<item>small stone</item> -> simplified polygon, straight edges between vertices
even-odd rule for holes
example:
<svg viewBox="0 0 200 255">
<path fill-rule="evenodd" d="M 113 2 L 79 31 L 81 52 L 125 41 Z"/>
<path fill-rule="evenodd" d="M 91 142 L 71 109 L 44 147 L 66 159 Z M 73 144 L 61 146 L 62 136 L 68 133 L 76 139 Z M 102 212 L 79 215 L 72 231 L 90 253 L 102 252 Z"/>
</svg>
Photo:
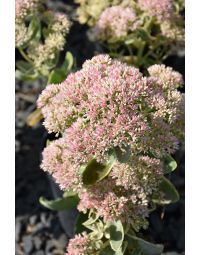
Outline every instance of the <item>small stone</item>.
<svg viewBox="0 0 200 255">
<path fill-rule="evenodd" d="M 41 222 L 45 225 L 43 226 L 47 226 L 48 228 L 49 224 L 47 217 L 47 214 L 43 212 L 44 213 L 41 213 L 40 218 Z"/>
<path fill-rule="evenodd" d="M 20 236 L 22 229 L 22 225 L 20 221 L 17 221 L 15 227 L 15 240 L 18 242 L 19 241 L 21 236 Z"/>
<path fill-rule="evenodd" d="M 34 254 L 33 252 L 33 255 L 45 255 L 44 251 L 40 250 L 38 252 L 37 250 Z"/>
<path fill-rule="evenodd" d="M 42 231 L 43 231 L 44 227 L 45 226 L 41 223 L 39 223 L 33 227 L 32 230 L 32 234 L 35 235 Z"/>
<path fill-rule="evenodd" d="M 67 236 L 65 234 L 61 234 L 61 235 L 58 240 L 57 243 L 57 247 L 62 249 L 66 247 L 67 241 Z"/>
<path fill-rule="evenodd" d="M 51 241 L 53 240 L 48 240 L 46 243 L 45 252 L 47 253 L 51 251 L 52 251 L 52 250 L 55 246 L 53 242 Z"/>
<path fill-rule="evenodd" d="M 29 220 L 29 222 L 31 225 L 35 225 L 37 221 L 38 218 L 37 215 L 32 215 Z"/>
<path fill-rule="evenodd" d="M 30 253 L 33 249 L 33 244 L 32 237 L 27 235 L 28 236 L 25 236 L 22 238 L 23 246 L 25 254 L 30 254 Z"/>
<path fill-rule="evenodd" d="M 35 236 L 33 240 L 34 242 L 35 247 L 37 250 L 41 249 L 43 243 L 42 239 L 37 236 Z"/>
</svg>

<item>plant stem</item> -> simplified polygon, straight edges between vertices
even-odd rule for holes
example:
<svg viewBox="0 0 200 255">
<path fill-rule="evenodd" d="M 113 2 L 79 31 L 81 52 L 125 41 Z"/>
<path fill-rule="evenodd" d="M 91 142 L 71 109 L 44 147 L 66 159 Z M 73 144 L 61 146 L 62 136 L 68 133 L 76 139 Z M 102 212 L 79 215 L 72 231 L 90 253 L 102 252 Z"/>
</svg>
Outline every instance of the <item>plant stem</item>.
<svg viewBox="0 0 200 255">
<path fill-rule="evenodd" d="M 32 60 L 28 57 L 26 53 L 20 48 L 18 48 L 18 49 L 20 53 L 26 61 L 32 64 L 33 64 Z"/>
</svg>

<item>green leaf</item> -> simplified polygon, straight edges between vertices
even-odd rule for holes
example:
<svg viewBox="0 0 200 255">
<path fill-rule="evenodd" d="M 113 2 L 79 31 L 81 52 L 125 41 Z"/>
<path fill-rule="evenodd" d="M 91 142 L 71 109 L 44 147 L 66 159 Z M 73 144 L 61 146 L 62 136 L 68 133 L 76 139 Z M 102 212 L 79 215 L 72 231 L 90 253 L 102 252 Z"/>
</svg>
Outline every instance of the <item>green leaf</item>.
<svg viewBox="0 0 200 255">
<path fill-rule="evenodd" d="M 138 31 L 137 32 L 140 37 L 145 41 L 147 41 L 151 39 L 150 35 L 149 34 L 145 29 L 141 28 L 140 28 L 136 30 Z"/>
<path fill-rule="evenodd" d="M 87 229 L 83 224 L 88 218 L 88 214 L 85 214 L 81 212 L 79 212 L 79 214 L 76 220 L 75 227 L 75 233 L 78 234 L 83 233 L 81 232 L 87 231 Z"/>
<path fill-rule="evenodd" d="M 100 253 L 100 255 L 116 255 L 116 252 L 113 250 L 112 250 L 110 246 L 108 246 L 104 248 Z"/>
<path fill-rule="evenodd" d="M 123 146 L 123 148 L 121 149 L 118 147 L 115 148 L 115 153 L 117 158 L 119 162 L 124 163 L 126 163 L 129 159 L 131 155 L 131 150 L 130 146 Z"/>
<path fill-rule="evenodd" d="M 16 66 L 20 71 L 25 72 L 30 71 L 31 68 L 32 70 L 33 66 L 31 64 L 23 60 L 18 60 L 20 61 L 16 61 Z"/>
<path fill-rule="evenodd" d="M 99 217 L 99 215 L 95 213 L 92 213 L 89 217 L 89 219 L 82 224 L 87 227 L 88 226 L 94 223 L 95 221 L 96 223 L 96 221 Z"/>
<path fill-rule="evenodd" d="M 134 250 L 132 254 L 133 255 L 138 255 L 136 254 L 145 255 L 160 255 L 162 252 L 164 247 L 163 246 L 163 245 L 158 244 L 154 244 L 146 241 L 142 239 L 135 236 L 131 236 L 131 239 L 128 240 L 131 241 L 131 245 L 133 246 Z"/>
<path fill-rule="evenodd" d="M 164 173 L 167 174 L 173 172 L 177 167 L 177 163 L 171 155 L 166 155 L 168 156 L 165 156 L 163 160 L 164 162 Z"/>
<path fill-rule="evenodd" d="M 38 31 L 40 31 L 40 22 L 38 18 L 34 16 L 31 21 L 29 25 L 28 30 L 29 41 L 31 40 L 37 35 L 38 38 Z"/>
<path fill-rule="evenodd" d="M 48 208 L 52 210 L 62 211 L 63 210 L 71 209 L 76 207 L 79 201 L 79 199 L 77 195 L 72 195 L 74 196 L 65 196 L 65 197 L 54 200 L 47 200 L 46 198 L 42 197 L 40 197 L 39 201 L 43 206 Z"/>
<path fill-rule="evenodd" d="M 24 81 L 32 81 L 37 79 L 38 78 L 38 74 L 34 72 L 32 73 L 27 72 L 23 72 L 19 70 L 17 70 L 16 69 L 15 74 L 16 79 Z"/>
<path fill-rule="evenodd" d="M 111 247 L 114 251 L 119 251 L 122 245 L 124 238 L 124 233 L 123 226 L 120 220 L 118 220 L 110 224 L 109 228 L 110 236 L 110 241 L 109 239 Z"/>
<path fill-rule="evenodd" d="M 61 69 L 62 69 L 63 72 L 67 74 L 72 68 L 72 67 L 74 63 L 73 55 L 69 52 L 67 52 L 65 56 L 65 59 Z"/>
<path fill-rule="evenodd" d="M 155 193 L 152 200 L 153 202 L 159 204 L 164 205 L 172 203 L 176 203 L 179 199 L 179 194 L 175 187 L 174 186 L 168 179 L 163 176 L 160 184 L 159 185 L 159 193 Z"/>
<path fill-rule="evenodd" d="M 93 159 L 86 165 L 81 166 L 80 170 L 82 174 L 82 180 L 85 185 L 91 185 L 101 180 L 107 176 L 111 170 L 116 160 L 114 156 L 115 155 L 111 155 L 109 159 L 105 164 L 97 162 L 95 158 Z"/>
<path fill-rule="evenodd" d="M 48 83 L 49 84 L 58 84 L 65 80 L 66 76 L 64 72 L 60 69 L 56 69 L 52 70 L 49 76 Z"/>
</svg>

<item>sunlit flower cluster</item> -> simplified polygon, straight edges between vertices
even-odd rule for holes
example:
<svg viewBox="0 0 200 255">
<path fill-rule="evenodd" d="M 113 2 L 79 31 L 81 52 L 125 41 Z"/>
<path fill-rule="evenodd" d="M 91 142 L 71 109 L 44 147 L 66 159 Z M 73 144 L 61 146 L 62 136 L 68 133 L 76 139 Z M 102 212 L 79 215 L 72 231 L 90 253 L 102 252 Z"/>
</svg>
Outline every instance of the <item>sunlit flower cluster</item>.
<svg viewBox="0 0 200 255">
<path fill-rule="evenodd" d="M 99 19 L 95 28 L 96 37 L 101 39 L 102 40 L 108 40 L 113 42 L 116 40 L 123 40 L 123 38 L 127 36 L 129 32 L 133 32 L 139 25 L 139 23 L 133 9 L 128 7 L 124 8 L 121 6 L 112 6 L 114 7 L 107 8 L 101 15 Z"/>
<path fill-rule="evenodd" d="M 38 6 L 39 8 L 40 0 L 15 0 L 15 11 L 16 19 L 23 19 L 27 17 L 29 15 L 31 15 L 35 12 L 37 12 Z"/>
<path fill-rule="evenodd" d="M 173 153 L 178 147 L 179 132 L 183 132 L 179 123 L 183 123 L 184 99 L 177 89 L 183 82 L 180 74 L 163 65 L 156 65 L 149 68 L 149 77 L 144 77 L 136 68 L 128 66 L 116 60 L 112 60 L 108 55 L 99 55 L 85 62 L 81 70 L 69 75 L 65 81 L 58 85 L 50 85 L 43 91 L 38 100 L 38 105 L 41 109 L 45 119 L 44 124 L 49 132 L 60 133 L 62 137 L 51 143 L 43 152 L 42 168 L 52 174 L 62 189 L 71 189 L 79 193 L 80 201 L 78 208 L 81 212 L 92 208 L 106 221 L 117 219 L 128 222 L 135 222 L 135 229 L 146 226 L 145 218 L 148 214 L 148 204 L 149 198 L 158 186 L 160 178 L 163 174 L 162 157 L 168 153 Z M 80 169 L 83 164 L 87 164 L 94 156 L 97 161 L 102 163 L 106 161 L 110 152 L 117 149 L 122 152 L 125 146 L 130 149 L 130 157 L 125 164 L 117 160 L 108 176 L 103 180 L 91 186 L 85 186 L 83 182 Z M 149 157 L 149 153 L 156 156 L 156 158 Z"/>
<path fill-rule="evenodd" d="M 147 12 L 148 12 L 149 15 L 154 16 L 158 18 L 158 20 L 164 20 L 169 19 L 172 17 L 173 13 L 173 1 L 171 0 L 161 0 L 163 1 L 157 0 L 138 0 L 138 4 L 141 9 Z"/>
<path fill-rule="evenodd" d="M 141 0 L 135 1 L 128 0 L 92 1 L 85 1 L 77 0 L 80 6 L 78 7 L 77 12 L 78 18 L 81 23 L 87 24 L 91 27 L 88 32 L 89 38 L 93 41 L 101 42 L 104 50 L 106 47 L 110 54 L 121 57 L 129 55 L 131 58 L 124 58 L 124 61 L 139 67 L 142 66 L 147 67 L 151 64 L 160 61 L 174 50 L 176 45 L 176 50 L 184 45 L 184 20 L 180 13 L 182 7 L 182 3 L 171 1 L 173 0 Z"/>
</svg>

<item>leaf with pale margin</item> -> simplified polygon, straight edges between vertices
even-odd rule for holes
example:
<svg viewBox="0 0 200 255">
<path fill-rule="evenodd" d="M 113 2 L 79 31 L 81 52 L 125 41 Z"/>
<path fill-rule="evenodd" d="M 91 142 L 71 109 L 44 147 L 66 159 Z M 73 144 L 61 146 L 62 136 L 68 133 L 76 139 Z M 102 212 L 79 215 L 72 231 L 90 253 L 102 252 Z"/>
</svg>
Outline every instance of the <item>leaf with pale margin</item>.
<svg viewBox="0 0 200 255">
<path fill-rule="evenodd" d="M 168 155 L 163 158 L 164 166 L 164 174 L 167 174 L 173 172 L 177 167 L 177 163 L 171 155 Z"/>
<path fill-rule="evenodd" d="M 86 221 L 82 224 L 87 227 L 88 226 L 94 223 L 95 221 L 96 223 L 96 221 L 99 217 L 99 215 L 95 213 L 92 213 L 87 221 Z"/>
<path fill-rule="evenodd" d="M 63 72 L 67 74 L 72 68 L 74 63 L 73 55 L 69 52 L 67 52 L 65 56 L 65 58 L 64 63 L 63 63 L 61 68 Z"/>
<path fill-rule="evenodd" d="M 43 206 L 48 208 L 48 209 L 60 211 L 74 208 L 78 205 L 79 201 L 79 199 L 78 195 L 68 195 L 64 194 L 66 195 L 62 197 L 64 198 L 60 198 L 55 200 L 48 200 L 45 198 L 44 197 L 40 197 L 39 201 Z"/>
<path fill-rule="evenodd" d="M 111 247 L 114 251 L 119 251 L 122 245 L 124 238 L 124 231 L 123 226 L 120 220 L 118 220 L 116 221 L 111 223 L 109 226 L 110 239 L 109 239 Z"/>
<path fill-rule="evenodd" d="M 172 203 L 176 203 L 179 199 L 179 194 L 175 187 L 168 179 L 163 176 L 161 181 L 159 185 L 159 192 L 155 193 L 152 200 L 153 202 L 159 204 L 164 205 Z"/>
<path fill-rule="evenodd" d="M 82 175 L 82 178 L 83 184 L 87 185 L 91 185 L 96 183 L 96 182 L 100 181 L 106 177 L 108 175 L 112 168 L 116 160 L 114 156 L 115 155 L 111 155 L 109 159 L 106 163 L 101 163 L 97 162 L 95 158 L 93 159 L 86 165 L 81 166 L 80 171 Z"/>
</svg>

